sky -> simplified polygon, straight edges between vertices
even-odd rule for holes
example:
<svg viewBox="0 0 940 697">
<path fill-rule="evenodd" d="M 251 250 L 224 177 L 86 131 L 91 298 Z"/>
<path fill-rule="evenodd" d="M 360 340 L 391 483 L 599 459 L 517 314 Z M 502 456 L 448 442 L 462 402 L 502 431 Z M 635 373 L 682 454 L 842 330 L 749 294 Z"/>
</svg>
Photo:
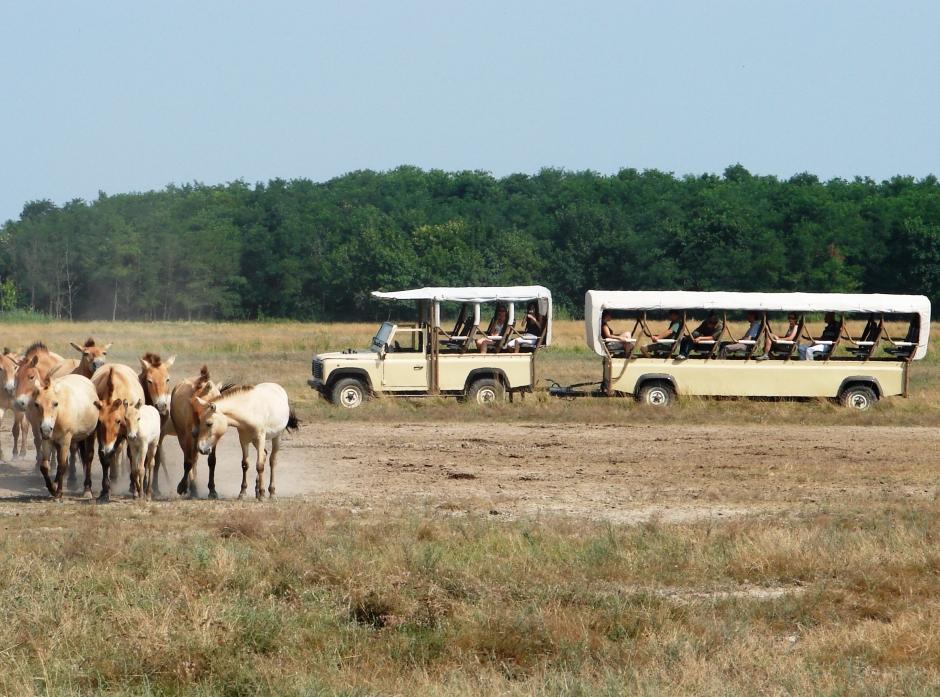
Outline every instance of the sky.
<svg viewBox="0 0 940 697">
<path fill-rule="evenodd" d="M 940 24 L 940 3 L 931 2 L 666 0 L 573 2 L 395 0 L 321 3 L 307 0 L 150 3 L 0 0 L 0 221 L 18 217 L 25 201 L 48 198 L 60 204 L 72 199 L 161 188 L 170 183 L 248 181 L 306 177 L 320 182 L 358 169 L 386 170 L 404 164 L 449 170 L 486 170 L 498 176 L 550 167 L 611 173 L 627 167 L 700 175 L 740 163 L 753 173 L 787 177 L 806 170 L 823 178 L 865 176 L 880 180 L 899 174 L 922 177 L 940 170 L 940 49 L 934 36 Z"/>
</svg>

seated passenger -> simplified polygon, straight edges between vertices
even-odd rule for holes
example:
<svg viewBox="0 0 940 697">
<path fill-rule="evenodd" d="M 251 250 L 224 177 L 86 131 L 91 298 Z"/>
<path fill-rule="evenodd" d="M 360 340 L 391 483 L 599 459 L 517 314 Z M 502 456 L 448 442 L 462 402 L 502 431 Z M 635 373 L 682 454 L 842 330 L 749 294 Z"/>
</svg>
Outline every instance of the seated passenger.
<svg viewBox="0 0 940 697">
<path fill-rule="evenodd" d="M 792 348 L 792 344 L 798 340 L 799 328 L 799 316 L 795 313 L 788 313 L 788 326 L 787 330 L 783 336 L 779 336 L 770 331 L 769 326 L 765 336 L 764 354 L 755 358 L 757 360 L 767 360 L 773 353 L 788 352 Z"/>
<path fill-rule="evenodd" d="M 527 305 L 525 321 L 525 328 L 523 334 L 507 343 L 507 348 L 511 348 L 514 353 L 519 353 L 522 347 L 535 348 L 542 334 L 545 320 L 540 314 L 538 308 L 538 302 L 532 301 Z"/>
<path fill-rule="evenodd" d="M 503 333 L 506 325 L 508 314 L 506 306 L 502 304 L 498 304 L 494 316 L 490 323 L 486 332 L 482 335 L 476 338 L 475 343 L 480 353 L 485 353 L 490 346 L 497 345 L 501 342 Z"/>
<path fill-rule="evenodd" d="M 677 339 L 682 329 L 682 323 L 679 311 L 673 310 L 668 312 L 669 323 L 667 331 L 651 336 L 652 343 L 641 347 L 641 352 L 644 357 L 650 357 L 652 353 L 667 353 L 671 350 L 673 342 Z"/>
<path fill-rule="evenodd" d="M 692 333 L 691 337 L 687 336 L 682 339 L 677 360 L 686 360 L 690 351 L 694 349 L 703 350 L 710 350 L 718 340 L 723 330 L 723 324 L 715 312 L 710 312 L 705 319 Z"/>
<path fill-rule="evenodd" d="M 619 334 L 613 331 L 609 323 L 611 316 L 610 310 L 603 310 L 601 317 L 601 338 L 612 348 L 619 344 L 625 354 L 635 346 L 636 341 L 634 340 L 630 331 L 626 331 Z"/>
<path fill-rule="evenodd" d="M 834 312 L 828 312 L 823 316 L 826 324 L 822 334 L 819 339 L 820 342 L 827 342 L 810 345 L 800 345 L 798 348 L 799 355 L 801 360 L 814 360 L 817 353 L 822 354 L 831 352 L 835 342 L 839 337 L 841 330 L 841 322 L 836 321 Z"/>
<path fill-rule="evenodd" d="M 719 350 L 719 358 L 724 359 L 728 358 L 729 353 L 740 351 L 748 351 L 754 344 L 749 342 L 756 342 L 762 329 L 762 323 L 757 312 L 749 310 L 746 314 L 746 318 L 749 324 L 748 329 L 742 337 L 740 341 L 726 344 Z"/>
</svg>

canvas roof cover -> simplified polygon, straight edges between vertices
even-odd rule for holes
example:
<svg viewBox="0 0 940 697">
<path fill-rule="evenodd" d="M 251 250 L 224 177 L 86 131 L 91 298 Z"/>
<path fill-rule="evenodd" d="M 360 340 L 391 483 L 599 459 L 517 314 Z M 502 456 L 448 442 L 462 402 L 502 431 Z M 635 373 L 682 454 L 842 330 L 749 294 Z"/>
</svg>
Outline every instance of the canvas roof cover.
<svg viewBox="0 0 940 697">
<path fill-rule="evenodd" d="M 552 332 L 552 299 L 551 292 L 543 286 L 508 286 L 506 287 L 433 287 L 387 292 L 373 291 L 372 295 L 378 299 L 404 301 L 427 301 L 469 303 L 484 303 L 497 302 L 520 303 L 538 299 L 540 311 L 549 319 L 545 340 L 545 345 L 550 345 Z"/>
<path fill-rule="evenodd" d="M 913 359 L 921 359 L 926 355 L 930 326 L 930 302 L 928 297 L 917 295 L 811 293 L 761 293 L 670 291 L 612 291 L 588 290 L 585 296 L 585 334 L 587 345 L 599 355 L 606 355 L 600 339 L 600 315 L 604 309 L 649 311 L 678 310 L 753 310 L 757 311 L 838 312 L 893 314 L 920 314 L 920 338 Z"/>
</svg>

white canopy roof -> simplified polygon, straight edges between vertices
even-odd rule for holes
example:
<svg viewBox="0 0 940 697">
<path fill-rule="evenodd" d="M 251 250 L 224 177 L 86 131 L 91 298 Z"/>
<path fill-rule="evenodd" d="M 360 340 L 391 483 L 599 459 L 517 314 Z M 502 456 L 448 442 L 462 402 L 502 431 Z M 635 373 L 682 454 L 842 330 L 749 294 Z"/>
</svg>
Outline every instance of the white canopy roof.
<svg viewBox="0 0 940 697">
<path fill-rule="evenodd" d="M 545 342 L 546 346 L 551 344 L 552 334 L 552 299 L 551 292 L 543 286 L 510 286 L 506 287 L 433 287 L 387 292 L 373 291 L 372 295 L 377 298 L 387 300 L 471 303 L 475 304 L 497 302 L 520 303 L 536 300 L 539 305 L 539 310 L 548 321 Z M 439 319 L 439 313 L 435 312 L 435 324 Z M 510 319 L 512 319 L 512 309 L 510 308 Z"/>
<path fill-rule="evenodd" d="M 914 358 L 919 359 L 925 357 L 930 330 L 930 302 L 928 297 L 917 295 L 811 293 L 761 293 L 670 291 L 611 291 L 589 290 L 585 296 L 586 339 L 588 346 L 601 356 L 605 354 L 600 338 L 600 316 L 604 309 L 645 311 L 668 310 L 742 310 L 771 311 L 875 313 L 882 314 L 915 313 L 920 315 L 920 336 Z"/>
<path fill-rule="evenodd" d="M 511 302 L 524 302 L 536 299 L 546 299 L 551 300 L 551 294 L 549 290 L 541 286 L 511 286 L 509 287 L 428 287 L 416 289 L 388 292 L 373 291 L 372 295 L 378 298 L 390 300 L 425 300 L 448 301 L 468 303 L 494 302 L 498 301 Z"/>
</svg>

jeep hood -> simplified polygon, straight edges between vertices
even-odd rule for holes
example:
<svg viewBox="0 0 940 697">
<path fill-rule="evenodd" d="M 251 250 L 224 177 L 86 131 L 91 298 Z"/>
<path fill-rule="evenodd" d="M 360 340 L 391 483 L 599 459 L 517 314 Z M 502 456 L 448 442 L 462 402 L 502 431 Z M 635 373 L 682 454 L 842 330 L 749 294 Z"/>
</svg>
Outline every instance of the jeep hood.
<svg viewBox="0 0 940 697">
<path fill-rule="evenodd" d="M 369 349 L 357 349 L 350 351 L 336 351 L 316 354 L 313 358 L 321 360 L 327 360 L 331 359 L 340 360 L 353 360 L 364 359 L 373 360 L 377 358 L 377 354 Z"/>
</svg>

